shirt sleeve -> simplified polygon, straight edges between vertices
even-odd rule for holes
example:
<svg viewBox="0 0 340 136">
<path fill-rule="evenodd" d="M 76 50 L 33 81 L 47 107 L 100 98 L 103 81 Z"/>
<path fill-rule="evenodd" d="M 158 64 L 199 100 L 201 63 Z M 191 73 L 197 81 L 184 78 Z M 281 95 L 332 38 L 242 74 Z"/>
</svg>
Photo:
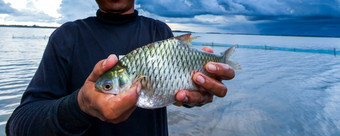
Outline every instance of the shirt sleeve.
<svg viewBox="0 0 340 136">
<path fill-rule="evenodd" d="M 72 49 L 75 38 L 73 35 L 75 27 L 71 23 L 66 23 L 55 31 L 51 36 L 44 52 L 44 54 L 39 66 L 33 78 L 23 95 L 21 103 L 18 108 L 15 109 L 7 123 L 6 130 L 7 135 L 65 135 L 82 135 L 90 126 L 89 119 L 90 117 L 81 111 L 77 101 L 78 91 L 73 90 L 69 90 L 71 85 L 70 76 L 70 71 L 72 60 Z"/>
</svg>

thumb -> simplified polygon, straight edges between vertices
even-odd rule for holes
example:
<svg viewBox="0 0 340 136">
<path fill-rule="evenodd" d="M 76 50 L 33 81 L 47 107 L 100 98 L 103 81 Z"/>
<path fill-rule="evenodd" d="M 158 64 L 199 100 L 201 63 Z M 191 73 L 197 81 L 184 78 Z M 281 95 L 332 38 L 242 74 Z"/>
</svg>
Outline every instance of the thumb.
<svg viewBox="0 0 340 136">
<path fill-rule="evenodd" d="M 137 83 L 134 83 L 131 87 L 121 94 L 119 95 L 122 97 L 126 97 L 128 99 L 130 99 L 126 101 L 128 101 L 135 104 L 136 103 L 138 98 L 140 94 L 141 88 L 141 83 L 139 82 L 135 82 Z"/>
<path fill-rule="evenodd" d="M 113 98 L 109 100 L 112 102 L 110 102 L 113 106 L 114 108 L 112 109 L 120 109 L 115 112 L 122 114 L 120 113 L 122 113 L 127 110 L 136 105 L 141 89 L 141 84 L 138 82 L 137 82 L 130 88 L 124 92 L 113 97 L 110 96 L 110 98 Z"/>
<path fill-rule="evenodd" d="M 96 82 L 102 74 L 103 74 L 110 69 L 118 62 L 118 58 L 115 56 L 117 55 L 111 54 L 108 58 L 100 61 L 96 64 L 93 70 L 89 76 L 87 80 L 92 82 Z"/>
</svg>

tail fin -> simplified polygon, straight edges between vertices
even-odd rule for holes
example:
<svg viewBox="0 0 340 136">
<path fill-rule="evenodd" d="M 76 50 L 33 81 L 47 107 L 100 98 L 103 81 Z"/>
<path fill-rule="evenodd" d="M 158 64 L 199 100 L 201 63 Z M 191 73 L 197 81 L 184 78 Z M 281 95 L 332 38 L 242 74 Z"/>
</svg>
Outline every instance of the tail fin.
<svg viewBox="0 0 340 136">
<path fill-rule="evenodd" d="M 229 59 L 230 57 L 233 53 L 237 45 L 236 43 L 235 45 L 234 45 L 227 50 L 226 50 L 224 54 L 223 53 L 224 63 L 225 63 L 229 65 L 235 70 L 242 70 L 241 66 L 236 62 L 232 60 Z"/>
</svg>

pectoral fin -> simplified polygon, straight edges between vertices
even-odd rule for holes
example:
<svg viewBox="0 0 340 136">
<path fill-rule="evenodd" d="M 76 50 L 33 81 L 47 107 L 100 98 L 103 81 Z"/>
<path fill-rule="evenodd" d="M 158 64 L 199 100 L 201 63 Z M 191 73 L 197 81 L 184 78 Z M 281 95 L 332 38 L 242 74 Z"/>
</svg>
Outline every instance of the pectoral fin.
<svg viewBox="0 0 340 136">
<path fill-rule="evenodd" d="M 135 78 L 134 78 L 132 83 L 140 82 L 141 83 L 142 89 L 146 89 L 142 87 L 144 87 L 146 86 L 146 81 L 145 78 L 147 77 L 142 74 L 140 74 Z"/>
</svg>

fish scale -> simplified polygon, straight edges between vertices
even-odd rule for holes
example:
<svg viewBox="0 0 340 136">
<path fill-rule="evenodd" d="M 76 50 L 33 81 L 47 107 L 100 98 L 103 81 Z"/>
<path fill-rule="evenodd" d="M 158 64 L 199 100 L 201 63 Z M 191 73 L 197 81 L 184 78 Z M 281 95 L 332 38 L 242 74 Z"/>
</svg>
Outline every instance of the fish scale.
<svg viewBox="0 0 340 136">
<path fill-rule="evenodd" d="M 198 90 L 198 86 L 191 79 L 194 73 L 199 72 L 206 74 L 208 74 L 204 69 L 204 65 L 208 62 L 212 61 L 226 63 L 230 65 L 235 69 L 240 69 L 239 65 L 235 62 L 229 63 L 228 58 L 235 48 L 237 46 L 234 46 L 227 50 L 224 55 L 221 56 L 206 52 L 200 51 L 190 47 L 190 42 L 192 39 L 189 34 L 180 36 L 160 41 L 154 42 L 136 49 L 127 54 L 122 58 L 119 61 L 114 67 L 103 75 L 101 77 L 96 83 L 95 87 L 103 92 L 108 93 L 118 94 L 131 87 L 132 84 L 137 81 L 141 81 L 142 89 L 137 104 L 138 107 L 150 109 L 158 108 L 166 106 L 175 102 L 175 95 L 178 91 L 183 89 L 191 91 Z M 114 89 L 119 88 L 118 91 Z"/>
</svg>

